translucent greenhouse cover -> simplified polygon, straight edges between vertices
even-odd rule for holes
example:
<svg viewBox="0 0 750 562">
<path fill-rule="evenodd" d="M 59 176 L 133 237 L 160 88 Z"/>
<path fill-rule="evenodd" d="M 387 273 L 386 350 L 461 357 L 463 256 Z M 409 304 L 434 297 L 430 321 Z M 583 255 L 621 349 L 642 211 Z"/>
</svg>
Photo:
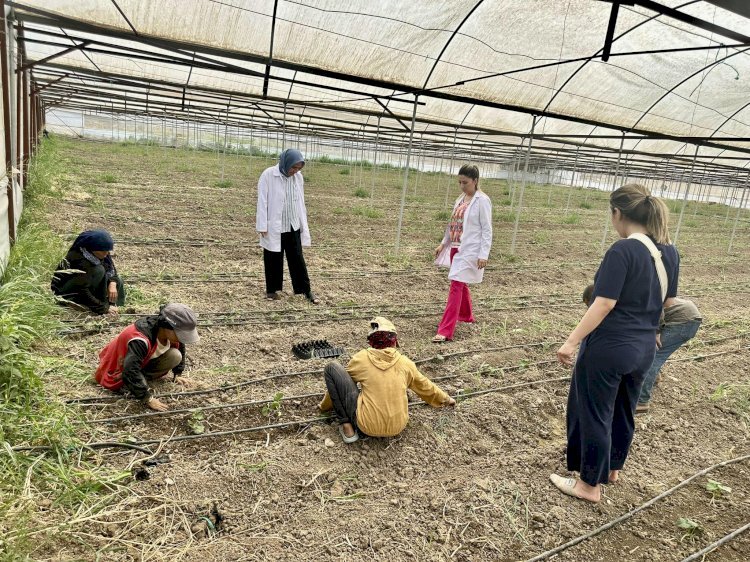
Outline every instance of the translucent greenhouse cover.
<svg viewBox="0 0 750 562">
<path fill-rule="evenodd" d="M 288 115 L 322 121 L 334 114 L 348 128 L 374 124 L 381 115 L 392 130 L 402 128 L 393 115 L 410 124 L 415 90 L 420 94 L 416 115 L 423 133 L 457 126 L 498 132 L 529 133 L 533 111 L 550 114 L 538 120 L 535 132 L 546 135 L 620 135 L 619 131 L 643 131 L 678 137 L 714 137 L 719 148 L 703 147 L 701 154 L 719 156 L 731 148 L 750 149 L 750 142 L 728 140 L 750 138 L 750 46 L 638 6 L 620 6 L 610 60 L 595 58 L 602 51 L 612 4 L 596 0 L 379 0 L 271 0 L 22 0 L 10 3 L 23 23 L 27 61 L 39 61 L 87 38 L 119 49 L 101 46 L 95 51 L 72 50 L 34 68 L 34 77 L 44 84 L 63 72 L 99 73 L 178 86 L 262 98 L 267 61 L 272 63 L 266 92 L 269 100 L 288 100 Z M 749 18 L 709 2 L 663 0 L 659 3 L 734 32 L 750 34 Z M 143 49 L 148 40 L 166 40 L 145 47 L 153 55 L 174 55 L 176 45 L 184 58 L 196 53 L 219 63 L 233 65 L 241 73 L 135 58 L 121 48 Z M 677 139 L 626 139 L 624 148 L 660 153 L 692 153 L 693 148 Z M 75 85 L 90 88 L 89 97 L 104 99 L 113 92 L 78 76 Z M 167 96 L 154 90 L 149 104 L 181 97 L 177 92 Z M 596 145 L 617 149 L 620 139 L 594 139 Z M 144 99 L 146 89 L 121 94 L 135 101 Z M 193 107 L 222 105 L 196 97 L 191 100 Z M 257 107 L 231 108 L 232 114 L 255 114 Z M 48 32 L 75 35 L 76 42 L 64 36 L 50 40 Z M 746 166 L 749 161 L 737 158 L 732 166 Z"/>
</svg>

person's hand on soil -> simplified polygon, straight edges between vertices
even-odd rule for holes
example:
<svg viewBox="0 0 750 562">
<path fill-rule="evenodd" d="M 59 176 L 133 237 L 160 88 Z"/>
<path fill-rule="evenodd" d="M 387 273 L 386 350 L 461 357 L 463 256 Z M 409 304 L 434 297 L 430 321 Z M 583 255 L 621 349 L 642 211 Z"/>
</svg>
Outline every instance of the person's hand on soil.
<svg viewBox="0 0 750 562">
<path fill-rule="evenodd" d="M 182 386 L 187 389 L 196 389 L 201 388 L 204 386 L 199 382 L 186 377 L 178 376 L 180 377 L 175 378 L 174 382 Z"/>
<path fill-rule="evenodd" d="M 576 350 L 577 346 L 567 340 L 557 351 L 557 358 L 559 362 L 566 366 L 572 366 L 576 354 Z"/>
<path fill-rule="evenodd" d="M 486 267 L 487 263 L 488 260 L 484 259 L 478 259 L 477 261 L 477 265 L 478 269 L 483 269 Z"/>
<path fill-rule="evenodd" d="M 657 333 L 656 336 L 656 343 L 657 349 L 661 349 L 662 346 L 661 337 L 660 333 Z"/>
<path fill-rule="evenodd" d="M 443 403 L 444 408 L 445 407 L 448 407 L 455 406 L 456 402 L 454 398 L 450 397 Z"/>
<path fill-rule="evenodd" d="M 168 411 L 168 406 L 159 400 L 152 397 L 146 402 L 146 406 L 151 409 L 155 411 Z"/>
<path fill-rule="evenodd" d="M 107 311 L 107 315 L 116 318 L 119 314 L 119 310 L 117 306 L 113 306 L 111 305 Z"/>
<path fill-rule="evenodd" d="M 445 245 L 441 244 L 436 248 L 435 253 L 435 259 L 437 259 L 442 252 L 444 248 L 444 246 Z"/>
<path fill-rule="evenodd" d="M 109 283 L 108 288 L 108 297 L 109 301 L 113 303 L 117 301 L 118 295 L 117 287 L 116 282 L 111 282 Z"/>
</svg>

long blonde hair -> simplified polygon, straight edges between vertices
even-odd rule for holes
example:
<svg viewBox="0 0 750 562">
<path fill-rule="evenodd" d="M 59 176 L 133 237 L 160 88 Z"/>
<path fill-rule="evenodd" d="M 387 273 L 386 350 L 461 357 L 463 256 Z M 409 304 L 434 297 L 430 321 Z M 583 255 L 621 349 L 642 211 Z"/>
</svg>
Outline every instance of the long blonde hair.
<svg viewBox="0 0 750 562">
<path fill-rule="evenodd" d="M 642 185 L 633 183 L 624 185 L 610 194 L 610 205 L 612 210 L 619 209 L 624 217 L 635 223 L 644 226 L 657 243 L 666 244 L 671 244 L 668 227 L 669 219 L 669 210 L 666 204 L 658 197 L 651 195 L 650 190 Z"/>
</svg>

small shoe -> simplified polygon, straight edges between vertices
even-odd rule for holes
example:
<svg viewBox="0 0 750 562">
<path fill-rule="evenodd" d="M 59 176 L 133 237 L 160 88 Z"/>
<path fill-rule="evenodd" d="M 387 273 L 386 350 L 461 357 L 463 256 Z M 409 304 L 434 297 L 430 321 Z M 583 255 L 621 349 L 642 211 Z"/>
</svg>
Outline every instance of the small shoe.
<svg viewBox="0 0 750 562">
<path fill-rule="evenodd" d="M 344 443 L 346 444 L 350 444 L 355 442 L 359 440 L 359 436 L 356 430 L 353 436 L 349 437 L 345 435 L 342 425 L 338 425 L 338 430 L 341 436 Z"/>
<path fill-rule="evenodd" d="M 266 293 L 266 299 L 269 300 L 280 300 L 282 299 L 281 295 L 277 292 L 272 292 L 274 293 Z"/>
<path fill-rule="evenodd" d="M 646 403 L 638 403 L 636 407 L 635 414 L 637 414 L 635 415 L 648 413 L 650 408 L 650 404 L 648 402 Z"/>
<path fill-rule="evenodd" d="M 310 292 L 309 292 L 305 295 L 308 301 L 309 301 L 313 304 L 317 304 L 316 305 L 320 303 L 320 301 L 311 290 Z"/>
<path fill-rule="evenodd" d="M 440 334 L 438 334 L 433 337 L 432 342 L 435 343 L 444 343 L 451 340 Z"/>
<path fill-rule="evenodd" d="M 593 503 L 598 503 L 599 500 L 593 500 L 579 495 L 575 488 L 576 479 L 563 477 L 556 474 L 550 474 L 550 481 L 562 492 L 567 495 Z"/>
</svg>

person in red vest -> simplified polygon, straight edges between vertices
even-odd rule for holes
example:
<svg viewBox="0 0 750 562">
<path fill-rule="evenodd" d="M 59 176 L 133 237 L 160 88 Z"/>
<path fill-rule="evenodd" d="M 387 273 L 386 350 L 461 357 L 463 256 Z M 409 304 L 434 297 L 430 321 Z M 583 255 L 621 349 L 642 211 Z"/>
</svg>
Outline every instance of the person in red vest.
<svg viewBox="0 0 750 562">
<path fill-rule="evenodd" d="M 166 411 L 168 407 L 152 395 L 147 382 L 162 378 L 171 370 L 175 376 L 174 381 L 188 388 L 195 386 L 193 382 L 181 376 L 185 367 L 185 346 L 199 341 L 196 314 L 184 304 L 171 303 L 162 307 L 157 315 L 148 316 L 138 320 L 124 330 L 107 345 L 99 354 L 100 362 L 94 378 L 102 387 L 117 392 L 124 386 L 131 395 L 153 410 Z"/>
</svg>

